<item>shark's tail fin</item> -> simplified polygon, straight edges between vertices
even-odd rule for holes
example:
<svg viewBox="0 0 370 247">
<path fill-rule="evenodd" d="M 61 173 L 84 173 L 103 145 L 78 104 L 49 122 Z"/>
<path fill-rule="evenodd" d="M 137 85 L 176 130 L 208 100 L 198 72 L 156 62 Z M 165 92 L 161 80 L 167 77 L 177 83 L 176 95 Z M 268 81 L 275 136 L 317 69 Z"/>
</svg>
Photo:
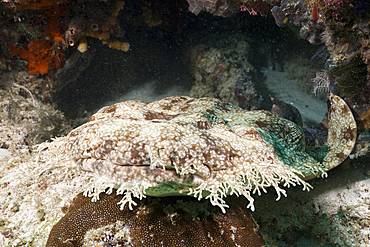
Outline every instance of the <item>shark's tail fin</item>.
<svg viewBox="0 0 370 247">
<path fill-rule="evenodd" d="M 322 162 L 327 166 L 329 170 L 337 166 L 343 162 L 349 155 L 354 148 L 357 136 L 357 125 L 354 117 L 351 110 L 345 101 L 340 97 L 329 92 L 328 97 L 328 124 L 329 122 L 327 140 L 325 144 L 329 149 L 327 154 L 324 158 Z"/>
</svg>

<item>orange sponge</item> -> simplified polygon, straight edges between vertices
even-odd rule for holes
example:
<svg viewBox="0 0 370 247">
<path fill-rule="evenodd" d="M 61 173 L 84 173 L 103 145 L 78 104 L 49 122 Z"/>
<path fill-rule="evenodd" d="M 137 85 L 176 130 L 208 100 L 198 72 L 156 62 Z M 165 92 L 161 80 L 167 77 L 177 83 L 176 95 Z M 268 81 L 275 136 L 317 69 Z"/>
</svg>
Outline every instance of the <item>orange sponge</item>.
<svg viewBox="0 0 370 247">
<path fill-rule="evenodd" d="M 46 74 L 51 70 L 55 68 L 59 68 L 61 64 L 63 57 L 63 53 L 60 53 L 58 57 L 52 54 L 52 41 L 46 40 L 38 40 L 40 41 L 35 41 L 29 44 L 27 48 L 23 47 L 19 48 L 13 45 L 9 45 L 11 50 L 14 55 L 18 55 L 20 59 L 26 60 L 28 63 L 27 67 L 30 74 Z"/>
</svg>

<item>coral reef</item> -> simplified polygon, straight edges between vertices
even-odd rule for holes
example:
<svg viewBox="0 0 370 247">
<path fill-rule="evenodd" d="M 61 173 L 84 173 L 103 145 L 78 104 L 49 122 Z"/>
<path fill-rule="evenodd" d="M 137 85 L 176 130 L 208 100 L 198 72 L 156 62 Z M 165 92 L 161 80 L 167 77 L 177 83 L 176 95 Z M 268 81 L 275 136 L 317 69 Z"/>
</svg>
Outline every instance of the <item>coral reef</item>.
<svg viewBox="0 0 370 247">
<path fill-rule="evenodd" d="M 365 6 L 363 10 L 356 8 L 361 1 L 339 1 L 338 5 L 335 1 L 324 1 L 317 6 L 321 11 L 319 17 L 321 19 L 325 22 L 325 28 L 321 34 L 323 42 L 324 42 L 330 52 L 331 56 L 332 66 L 342 66 L 351 63 L 361 63 L 361 59 L 367 66 L 367 70 L 369 71 L 369 64 L 367 58 L 367 52 L 369 49 L 369 38 L 367 32 L 367 25 L 369 17 L 369 8 Z M 362 10 L 364 11 L 360 14 L 359 14 Z"/>
<path fill-rule="evenodd" d="M 78 43 L 77 49 L 83 54 L 87 49 L 87 45 L 86 36 L 96 38 L 102 41 L 102 43 L 107 45 L 111 48 L 127 52 L 129 49 L 129 43 L 119 41 L 118 38 L 122 37 L 124 33 L 117 21 L 117 17 L 119 13 L 123 8 L 125 4 L 124 1 L 110 1 L 102 3 L 98 2 L 91 2 L 87 1 L 81 6 L 76 9 L 73 9 L 76 13 L 74 17 L 70 20 L 68 27 L 65 33 L 65 39 L 69 46 L 74 46 Z M 116 38 L 112 40 L 111 35 Z M 107 15 L 108 12 L 111 15 Z"/>
<path fill-rule="evenodd" d="M 274 6 L 272 9 L 272 13 L 275 19 L 276 24 L 280 27 L 282 27 L 286 26 L 291 23 L 292 23 L 298 26 L 302 24 L 302 22 L 308 21 L 306 15 L 305 11 L 306 11 L 305 5 L 303 1 L 300 1 L 282 0 L 280 6 Z"/>
<path fill-rule="evenodd" d="M 344 61 L 331 69 L 330 68 L 329 75 L 329 81 L 330 79 L 329 87 L 335 94 L 343 96 L 350 95 L 350 96 L 359 95 L 363 90 L 367 82 L 367 67 L 360 56 L 357 56 L 349 61 Z"/>
<path fill-rule="evenodd" d="M 191 90 L 190 96 L 195 97 L 211 97 L 218 98 L 231 103 L 248 110 L 258 109 L 261 101 L 255 85 L 257 80 L 257 73 L 253 66 L 248 61 L 250 47 L 247 41 L 247 37 L 243 35 L 232 35 L 226 38 L 218 39 L 215 43 L 214 39 L 208 46 L 206 42 L 202 41 L 200 45 L 192 46 L 187 52 L 195 79 L 195 84 Z"/>
<path fill-rule="evenodd" d="M 344 99 L 351 107 L 358 117 L 357 120 L 360 126 L 359 131 L 360 133 L 369 128 L 367 122 L 369 121 L 368 110 L 370 107 L 370 102 L 369 98 L 370 94 L 368 76 L 368 66 L 364 62 L 361 56 L 357 55 L 351 59 L 345 60 L 341 62 L 329 69 L 328 74 L 328 86 L 331 90 Z"/>
<path fill-rule="evenodd" d="M 249 11 L 247 12 L 251 15 L 257 15 L 258 13 L 262 16 L 266 16 L 271 10 L 273 6 L 273 5 L 278 4 L 278 1 L 262 0 L 258 1 L 244 0 L 236 0 L 236 5 L 239 7 L 240 11 Z"/>
<path fill-rule="evenodd" d="M 120 28 L 118 24 L 116 19 L 120 10 L 124 7 L 124 1 L 117 1 L 114 7 L 114 9 L 110 16 L 107 18 L 105 23 L 101 26 L 93 22 L 97 20 L 87 23 L 87 29 L 85 33 L 86 36 L 97 38 L 101 40 L 103 44 L 105 44 L 114 49 L 125 51 L 125 52 L 129 50 L 129 44 L 125 42 L 121 42 L 117 40 L 111 40 L 110 37 L 112 33 L 117 37 L 123 36 L 123 32 Z"/>
<path fill-rule="evenodd" d="M 186 0 L 189 4 L 189 11 L 197 15 L 203 10 L 218 16 L 229 16 L 237 12 L 238 10 L 234 0 L 213 0 L 209 1 L 205 0 Z"/>
<path fill-rule="evenodd" d="M 297 26 L 303 25 L 301 29 L 300 34 L 302 38 L 308 40 L 312 44 L 316 44 L 321 43 L 321 38 L 320 36 L 323 32 L 325 28 L 325 23 L 322 19 L 317 17 L 317 8 L 315 3 L 313 2 L 301 0 L 282 0 L 280 6 L 274 6 L 272 9 L 272 13 L 275 19 L 276 24 L 281 27 L 287 26 L 289 24 L 294 24 Z M 313 13 L 311 15 L 311 9 Z"/>
<path fill-rule="evenodd" d="M 51 230 L 46 247 L 57 246 L 93 246 L 97 244 L 107 246 L 111 245 L 144 246 L 194 246 L 229 246 L 236 245 L 250 247 L 264 246 L 264 241 L 248 211 L 240 200 L 234 197 L 228 199 L 230 207 L 225 214 L 205 201 L 199 202 L 192 198 L 155 198 L 149 197 L 140 201 L 136 200 L 137 206 L 132 212 L 127 206 L 122 211 L 117 203 L 121 200 L 123 196 L 117 195 L 114 191 L 111 195 L 103 194 L 98 202 L 91 202 L 90 198 L 83 196 L 81 192 L 74 199 L 66 214 Z"/>
<path fill-rule="evenodd" d="M 297 1 L 285 0 L 281 2 L 281 6 L 275 6 L 272 11 L 277 25 L 281 26 L 285 26 L 291 23 L 302 26 L 300 33 L 302 38 L 309 40 L 312 44 L 324 42 L 331 55 L 326 64 L 326 68 L 328 75 L 328 80 L 327 87 L 346 101 L 359 117 L 357 119 L 360 124 L 359 132 L 368 129 L 367 122 L 369 117 L 367 112 L 370 106 L 369 96 L 370 94 L 368 77 L 370 69 L 368 56 L 369 46 L 369 34 L 368 27 L 370 15 L 368 2 L 360 0 L 340 1 Z M 317 82 L 324 81 L 318 73 Z M 321 85 L 319 88 L 326 87 Z"/>
<path fill-rule="evenodd" d="M 205 0 L 186 0 L 189 4 L 189 11 L 197 15 L 202 11 L 205 11 L 213 14 L 214 15 L 226 17 L 236 13 L 239 11 L 248 11 L 250 15 L 256 15 L 258 13 L 263 16 L 268 14 L 274 4 L 278 4 L 279 3 L 269 0 L 260 0 L 256 1 L 252 0 L 213 0 L 209 1 Z"/>
<path fill-rule="evenodd" d="M 60 240 L 69 245 L 129 245 L 143 239 L 134 239 L 140 235 L 153 245 L 153 236 L 168 245 L 180 240 L 201 243 L 212 241 L 217 245 L 246 244 L 241 231 L 258 229 L 247 213 L 252 209 L 269 246 L 299 246 L 303 237 L 319 239 L 317 245 L 369 246 L 369 185 L 368 156 L 363 157 L 369 150 L 370 103 L 369 66 L 369 2 L 364 0 L 284 1 L 216 0 L 206 1 L 189 0 L 190 10 L 197 14 L 202 10 L 222 17 L 246 10 L 233 18 L 209 19 L 209 14 L 191 15 L 192 20 L 183 21 L 186 7 L 180 4 L 151 0 L 138 2 L 118 1 L 91 1 L 24 0 L 14 2 L 0 2 L 0 80 L 0 201 L 0 246 L 45 246 L 49 236 L 48 246 L 60 246 Z M 217 99 L 175 97 L 148 104 L 140 101 L 130 101 L 103 108 L 86 123 L 63 137 L 41 144 L 36 154 L 34 145 L 66 132 L 69 127 L 61 113 L 53 108 L 56 99 L 78 105 L 78 111 L 88 116 L 87 104 L 97 104 L 99 97 L 92 93 L 90 102 L 81 94 L 75 93 L 76 98 L 50 98 L 49 91 L 58 94 L 67 84 L 71 92 L 83 91 L 74 82 L 78 76 L 94 91 L 107 95 L 119 95 L 132 80 L 136 68 L 128 63 L 115 63 L 115 68 L 106 61 L 142 60 L 142 66 L 152 70 L 151 62 L 169 74 L 177 74 L 158 61 L 167 56 L 156 46 L 169 36 L 180 35 L 163 46 L 181 46 L 191 27 L 209 34 L 208 41 L 195 42 L 186 50 L 195 81 L 191 97 L 212 97 Z M 265 111 L 249 111 L 260 107 L 261 77 L 259 71 L 268 54 L 278 61 L 272 68 L 285 71 L 303 80 L 313 75 L 314 68 L 301 74 L 294 65 L 309 65 L 280 56 L 283 39 L 274 28 L 262 29 L 255 14 L 265 15 L 273 5 L 276 21 L 279 26 L 290 24 L 302 25 L 300 35 L 313 44 L 323 42 L 331 54 L 324 71 L 317 74 L 314 82 L 315 92 L 330 91 L 337 95 L 329 94 L 329 113 L 317 130 L 303 128 L 296 109 L 275 99 L 272 112 L 283 116 L 286 120 Z M 132 50 L 141 48 L 140 58 L 121 52 L 113 55 L 106 52 L 110 48 L 129 50 L 120 25 L 128 32 Z M 108 77 L 117 68 L 122 72 L 113 79 L 117 85 L 104 78 L 105 86 L 90 83 L 92 78 L 99 80 L 97 74 Z M 276 202 L 276 194 L 286 196 L 286 186 L 301 185 L 291 189 L 288 197 Z M 81 73 L 91 62 L 95 63 L 93 76 Z M 177 13 L 172 29 L 162 27 L 170 24 L 170 13 Z M 28 60 L 27 64 L 10 56 L 9 47 L 20 59 Z M 202 232 L 201 224 L 211 224 L 214 228 Z M 308 184 L 307 180 L 328 174 L 329 180 L 312 179 Z M 133 233 L 127 229 L 135 224 L 141 229 Z M 145 38 L 154 46 L 139 46 Z M 284 84 L 284 90 L 296 90 L 292 85 Z M 263 48 L 254 50 L 252 36 L 257 44 Z M 309 193 L 299 191 L 310 187 L 316 188 Z M 170 85 L 162 82 L 160 91 Z M 181 238 L 169 235 L 175 230 Z M 25 65 L 32 76 L 22 71 Z M 331 170 L 341 162 L 345 165 Z M 219 229 L 226 238 L 220 239 Z M 132 217 L 127 222 L 122 215 Z M 350 170 L 341 170 L 350 165 Z"/>
<path fill-rule="evenodd" d="M 316 73 L 316 77 L 313 79 L 314 85 L 314 89 L 313 93 L 316 94 L 321 91 L 332 91 L 343 98 L 355 113 L 358 126 L 359 133 L 369 129 L 369 102 L 368 95 L 369 93 L 366 87 L 367 83 L 367 73 L 368 75 L 367 67 L 363 62 L 361 58 L 357 56 L 357 57 L 348 61 L 344 61 L 341 65 L 334 66 L 329 70 L 324 70 L 321 72 Z"/>
<path fill-rule="evenodd" d="M 1 99 L 0 104 L 0 148 L 5 148 L 14 154 L 17 153 L 26 154 L 31 152 L 35 145 L 51 138 L 55 136 L 64 134 L 71 128 L 63 122 L 65 121 L 63 114 L 52 107 L 41 102 L 24 86 L 16 84 L 14 84 L 5 90 L 0 90 L 0 95 Z"/>
</svg>

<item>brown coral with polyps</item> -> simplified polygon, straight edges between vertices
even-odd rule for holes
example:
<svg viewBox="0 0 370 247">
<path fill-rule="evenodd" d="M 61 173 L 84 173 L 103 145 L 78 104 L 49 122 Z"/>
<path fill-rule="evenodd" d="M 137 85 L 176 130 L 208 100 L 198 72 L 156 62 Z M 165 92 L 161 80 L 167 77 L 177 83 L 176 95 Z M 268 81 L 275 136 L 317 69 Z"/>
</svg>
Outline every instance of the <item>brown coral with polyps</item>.
<svg viewBox="0 0 370 247">
<path fill-rule="evenodd" d="M 126 206 L 121 212 L 118 202 L 122 199 L 122 195 L 109 194 L 103 194 L 98 202 L 91 202 L 90 198 L 86 198 L 80 193 L 73 201 L 65 216 L 51 230 L 46 247 L 93 246 L 97 244 L 105 246 L 212 246 L 238 246 L 253 247 L 264 246 L 263 236 L 258 232 L 257 226 L 241 201 L 234 197 L 228 198 L 228 202 L 231 206 L 225 215 L 218 208 L 212 207 L 208 201 L 199 202 L 193 198 L 186 197 L 156 198 L 150 197 L 141 201 L 135 200 L 138 204 L 133 211 Z"/>
</svg>

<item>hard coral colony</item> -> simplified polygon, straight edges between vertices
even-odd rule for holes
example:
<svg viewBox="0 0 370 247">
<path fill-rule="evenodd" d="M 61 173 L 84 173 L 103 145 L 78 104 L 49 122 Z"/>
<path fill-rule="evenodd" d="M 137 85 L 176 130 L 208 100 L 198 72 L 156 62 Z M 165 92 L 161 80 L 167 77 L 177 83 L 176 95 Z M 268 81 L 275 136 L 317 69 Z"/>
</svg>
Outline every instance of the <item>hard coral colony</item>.
<svg viewBox="0 0 370 247">
<path fill-rule="evenodd" d="M 109 194 L 103 194 L 98 202 L 91 202 L 90 198 L 84 197 L 81 193 L 74 198 L 66 214 L 51 230 L 46 247 L 79 246 L 96 246 L 97 242 L 101 246 L 205 246 L 209 247 L 228 246 L 261 247 L 265 246 L 263 237 L 259 232 L 256 224 L 241 201 L 234 197 L 227 199 L 231 206 L 225 215 L 205 201 L 198 202 L 193 198 L 155 198 L 151 197 L 138 201 L 138 205 L 131 211 L 127 207 L 122 211 L 117 203 L 122 199 L 122 195 Z"/>
<path fill-rule="evenodd" d="M 338 165 L 348 156 L 354 145 L 356 137 L 356 124 L 348 106 L 338 97 L 331 94 L 329 112 L 329 132 L 326 144 L 320 148 L 305 146 L 305 138 L 301 127 L 291 122 L 266 111 L 246 111 L 220 100 L 209 98 L 171 97 L 148 104 L 140 101 L 127 101 L 103 108 L 91 117 L 89 122 L 77 128 L 64 137 L 59 138 L 48 144 L 41 145 L 39 149 L 42 160 L 52 166 L 72 160 L 89 179 L 81 189 L 95 201 L 99 199 L 99 194 L 107 190 L 110 194 L 113 188 L 118 188 L 117 194 L 125 194 L 120 202 L 122 210 L 127 203 L 131 210 L 136 204 L 132 197 L 141 199 L 146 196 L 167 196 L 186 195 L 209 199 L 212 205 L 220 207 L 224 213 L 228 206 L 224 199 L 231 194 L 242 195 L 250 201 L 248 207 L 254 210 L 252 193 L 266 192 L 265 187 L 275 187 L 279 199 L 281 194 L 286 195 L 286 191 L 278 186 L 287 187 L 301 183 L 304 189 L 309 189 L 310 185 L 304 181 L 317 176 L 324 176 L 328 170 Z"/>
</svg>

